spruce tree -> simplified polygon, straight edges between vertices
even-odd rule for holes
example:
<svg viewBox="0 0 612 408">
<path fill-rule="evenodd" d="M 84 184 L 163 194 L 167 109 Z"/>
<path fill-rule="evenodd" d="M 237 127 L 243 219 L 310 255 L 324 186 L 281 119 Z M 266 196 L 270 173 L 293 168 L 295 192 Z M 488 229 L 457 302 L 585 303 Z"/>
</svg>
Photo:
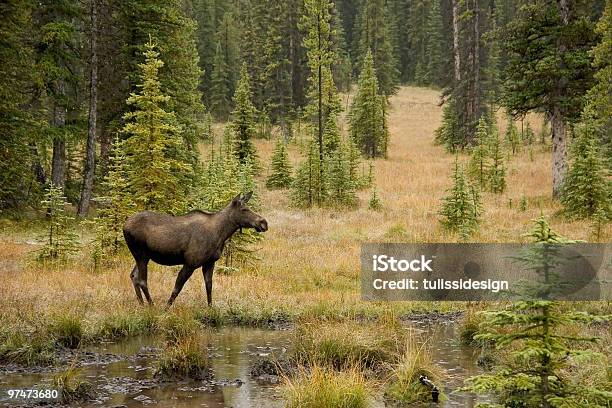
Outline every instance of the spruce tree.
<svg viewBox="0 0 612 408">
<path fill-rule="evenodd" d="M 481 117 L 478 124 L 475 139 L 475 145 L 472 150 L 470 161 L 468 167 L 468 175 L 482 188 L 486 187 L 488 183 L 489 157 L 490 154 L 489 149 L 491 144 L 489 134 L 489 125 L 483 116 Z"/>
<path fill-rule="evenodd" d="M 229 84 L 230 86 L 229 68 L 226 62 L 224 54 L 220 43 L 217 43 L 216 50 L 214 57 L 211 78 L 209 97 L 209 108 L 218 120 L 226 120 L 230 112 L 231 106 L 229 97 L 230 93 Z"/>
<path fill-rule="evenodd" d="M 302 208 L 308 208 L 317 205 L 322 206 L 327 196 L 326 185 L 326 174 L 318 169 L 320 164 L 318 153 L 318 145 L 313 139 L 306 147 L 306 153 L 302 160 L 298 165 L 293 183 L 292 182 L 291 197 L 293 205 Z M 319 177 L 323 175 L 323 180 Z"/>
<path fill-rule="evenodd" d="M 153 43 L 149 42 L 145 47 L 145 63 L 140 64 L 141 73 L 138 93 L 133 93 L 126 102 L 133 107 L 133 111 L 127 113 L 124 117 L 126 123 L 122 131 L 126 138 L 125 149 L 127 157 L 127 172 L 131 190 L 139 209 L 155 210 L 177 213 L 185 209 L 188 189 L 192 182 L 193 170 L 182 143 L 180 129 L 173 113 L 165 108 L 170 98 L 162 93 L 158 72 L 163 65 Z"/>
<path fill-rule="evenodd" d="M 123 226 L 127 218 L 136 209 L 127 175 L 125 150 L 124 146 L 125 142 L 116 137 L 114 142 L 108 171 L 101 185 L 105 195 L 96 199 L 99 204 L 93 221 L 94 233 L 94 238 L 92 255 L 95 264 L 98 265 L 114 256 L 124 246 L 123 231 Z"/>
<path fill-rule="evenodd" d="M 488 150 L 490 154 L 486 177 L 488 180 L 488 191 L 495 193 L 501 193 L 505 191 L 506 185 L 505 177 L 506 175 L 506 169 L 504 163 L 504 155 L 501 143 L 497 129 L 494 128 L 489 140 L 490 142 Z"/>
<path fill-rule="evenodd" d="M 433 0 L 428 14 L 426 40 L 426 46 L 425 44 L 427 65 L 425 70 L 426 74 L 422 78 L 424 84 L 440 86 L 443 84 L 444 45 L 443 32 L 443 24 L 439 0 Z"/>
<path fill-rule="evenodd" d="M 435 143 L 444 147 L 449 153 L 455 153 L 465 147 L 463 135 L 464 131 L 457 105 L 454 100 L 454 98 L 450 98 L 446 103 L 443 109 L 442 125 L 435 131 Z"/>
<path fill-rule="evenodd" d="M 578 129 L 578 136 L 573 143 L 571 154 L 573 160 L 564 182 L 561 198 L 565 213 L 568 217 L 580 219 L 592 217 L 599 211 L 608 219 L 612 218 L 612 183 L 609 179 L 601 152 L 597 129 L 594 118 L 595 113 L 588 108 Z"/>
<path fill-rule="evenodd" d="M 360 3 L 359 11 L 356 22 L 355 33 L 357 44 L 357 54 L 358 58 L 356 61 L 359 73 L 365 68 L 365 62 L 368 52 L 371 52 L 374 63 L 373 64 L 377 69 L 375 74 L 380 87 L 381 93 L 386 96 L 390 96 L 396 92 L 399 81 L 399 70 L 397 66 L 397 60 L 393 44 L 392 34 L 390 30 L 390 19 L 385 0 L 371 0 Z"/>
<path fill-rule="evenodd" d="M 317 206 L 324 205 L 326 195 L 325 188 L 325 144 L 324 140 L 325 130 L 324 126 L 331 115 L 335 115 L 341 111 L 341 102 L 333 79 L 332 66 L 336 58 L 333 45 L 335 33 L 331 27 L 333 4 L 330 0 L 306 0 L 304 4 L 305 12 L 301 21 L 300 27 L 305 33 L 303 45 L 306 50 L 310 72 L 308 79 L 309 85 L 308 97 L 309 102 L 306 108 L 306 114 L 311 120 L 318 151 L 316 168 L 319 173 L 309 184 L 309 188 L 314 186 L 317 190 L 308 197 L 308 205 L 312 205 L 312 198 Z M 308 156 L 305 161 L 310 169 L 313 167 L 311 147 L 309 146 Z"/>
<path fill-rule="evenodd" d="M 243 64 L 239 81 L 233 101 L 235 107 L 232 113 L 230 126 L 235 136 L 234 143 L 235 141 L 234 152 L 241 163 L 245 163 L 250 162 L 252 165 L 257 166 L 257 157 L 255 147 L 252 140 L 255 136 L 256 132 L 255 124 L 256 110 L 252 102 L 252 97 L 250 85 L 249 74 L 247 70 L 246 64 Z"/>
<path fill-rule="evenodd" d="M 524 126 L 522 133 L 522 139 L 524 144 L 529 145 L 529 146 L 533 144 L 535 139 L 535 134 L 531 126 L 529 121 L 527 121 L 527 122 Z"/>
<path fill-rule="evenodd" d="M 382 203 L 377 193 L 377 192 L 376 188 L 373 188 L 371 194 L 368 204 L 368 207 L 370 210 L 379 211 L 382 209 Z"/>
<path fill-rule="evenodd" d="M 507 125 L 505 133 L 505 140 L 507 145 L 509 149 L 513 155 L 519 152 L 521 143 L 520 136 L 517 128 L 512 117 L 509 114 L 507 117 Z"/>
<path fill-rule="evenodd" d="M 67 260 L 69 256 L 77 252 L 78 248 L 78 237 L 73 228 L 72 223 L 74 220 L 66 214 L 65 208 L 67 204 L 66 200 L 60 187 L 50 183 L 46 188 L 43 200 L 41 202 L 42 207 L 46 209 L 46 235 L 41 238 L 43 246 L 36 251 L 37 255 L 37 260 L 41 262 L 63 262 Z"/>
<path fill-rule="evenodd" d="M 546 295 L 560 288 L 555 271 L 564 261 L 561 250 L 563 245 L 571 242 L 552 230 L 544 217 L 539 217 L 529 235 L 535 244 L 515 259 L 526 269 L 536 272 L 540 282 L 532 282 L 526 287 L 525 300 L 517 301 L 502 309 L 483 312 L 484 320 L 480 326 L 481 332 L 474 337 L 478 340 L 493 343 L 499 350 L 506 350 L 509 354 L 492 372 L 472 377 L 468 381 L 468 390 L 488 394 L 494 393 L 498 397 L 499 406 L 510 407 L 570 407 L 599 408 L 607 407 L 612 396 L 609 391 L 598 389 L 588 381 L 566 375 L 569 362 L 589 358 L 604 357 L 578 345 L 595 343 L 597 338 L 571 333 L 565 327 L 591 323 L 602 319 L 584 312 L 570 310 L 559 301 L 553 300 Z"/>
<path fill-rule="evenodd" d="M 279 137 L 271 159 L 271 172 L 267 179 L 266 184 L 267 187 L 273 189 L 290 187 L 292 182 L 291 169 L 286 145 L 283 139 Z"/>
<path fill-rule="evenodd" d="M 365 155 L 370 158 L 381 157 L 386 156 L 386 141 L 388 137 L 385 125 L 385 112 L 382 105 L 384 97 L 379 94 L 378 83 L 376 76 L 372 54 L 368 51 L 364 60 L 364 64 L 359 78 L 358 91 L 351 106 L 350 116 L 351 136 L 355 141 Z"/>
<path fill-rule="evenodd" d="M 441 218 L 440 221 L 444 228 L 450 231 L 459 232 L 461 239 L 466 239 L 475 232 L 478 228 L 482 211 L 480 196 L 476 187 L 470 184 L 464 175 L 464 171 L 456 159 L 452 178 L 453 184 L 451 188 L 447 190 L 448 194 L 442 201 L 442 207 L 440 211 Z"/>
<path fill-rule="evenodd" d="M 348 158 L 348 152 L 345 143 L 340 143 L 336 149 L 328 156 L 327 166 L 328 184 L 326 189 L 327 193 L 327 203 L 333 207 L 355 207 L 358 202 L 355 192 L 356 188 L 355 182 L 351 177 L 350 168 Z"/>
</svg>

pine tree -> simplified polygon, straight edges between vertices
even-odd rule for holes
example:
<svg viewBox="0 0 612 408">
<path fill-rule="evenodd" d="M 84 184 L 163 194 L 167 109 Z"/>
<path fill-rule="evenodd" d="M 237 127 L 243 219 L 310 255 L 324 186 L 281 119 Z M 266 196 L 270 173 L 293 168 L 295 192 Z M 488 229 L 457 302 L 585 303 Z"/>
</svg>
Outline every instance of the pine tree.
<svg viewBox="0 0 612 408">
<path fill-rule="evenodd" d="M 526 299 L 513 303 L 503 309 L 483 312 L 484 320 L 480 326 L 482 331 L 474 337 L 478 340 L 494 343 L 498 349 L 507 350 L 509 357 L 503 359 L 493 372 L 469 378 L 467 389 L 479 393 L 495 393 L 500 401 L 498 406 L 515 407 L 579 407 L 602 408 L 607 406 L 612 398 L 612 393 L 599 389 L 589 383 L 564 375 L 569 362 L 575 359 L 598 358 L 604 357 L 577 345 L 597 342 L 597 338 L 580 334 L 573 335 L 564 327 L 585 324 L 601 320 L 597 317 L 584 312 L 569 310 L 558 301 L 552 300 L 545 295 L 559 289 L 559 281 L 551 277 L 556 276 L 555 271 L 564 261 L 561 251 L 563 245 L 571 242 L 554 232 L 544 218 L 540 216 L 529 235 L 536 245 L 529 248 L 516 259 L 526 269 L 537 273 L 541 282 L 528 284 Z"/>
<path fill-rule="evenodd" d="M 364 65 L 359 78 L 358 91 L 351 106 L 350 116 L 351 136 L 365 155 L 370 158 L 381 157 L 386 157 L 386 140 L 388 137 L 385 126 L 385 114 L 382 103 L 383 96 L 379 95 L 378 82 L 376 76 L 372 54 L 368 51 L 364 60 Z"/>
<path fill-rule="evenodd" d="M 524 127 L 522 134 L 522 139 L 524 144 L 528 145 L 532 145 L 534 142 L 535 138 L 535 134 L 532 128 L 529 121 L 528 120 Z"/>
<path fill-rule="evenodd" d="M 587 104 L 593 111 L 593 121 L 600 139 L 603 145 L 602 153 L 604 158 L 607 158 L 606 163 L 608 169 L 612 169 L 612 2 L 606 1 L 605 8 L 595 30 L 601 37 L 601 41 L 591 50 L 590 54 L 593 58 L 593 65 L 597 70 L 594 74 L 595 82 L 594 86 L 588 91 L 587 98 Z"/>
<path fill-rule="evenodd" d="M 431 6 L 428 14 L 426 40 L 426 46 L 425 44 L 427 64 L 423 81 L 426 85 L 435 85 L 439 86 L 443 84 L 443 65 L 444 61 L 443 54 L 443 25 L 440 7 L 439 0 L 435 0 L 431 2 Z"/>
<path fill-rule="evenodd" d="M 490 155 L 489 148 L 491 143 L 489 133 L 489 125 L 485 119 L 481 117 L 478 124 L 475 139 L 475 145 L 472 150 L 470 161 L 468 167 L 468 175 L 482 188 L 488 185 L 489 155 Z"/>
<path fill-rule="evenodd" d="M 563 1 L 534 0 L 536 1 L 522 3 L 515 18 L 509 23 L 503 33 L 502 49 L 508 57 L 503 76 L 504 80 L 502 96 L 503 106 L 514 116 L 523 116 L 534 110 L 545 113 L 550 119 L 552 131 L 553 153 L 553 198 L 559 198 L 567 168 L 566 146 L 568 124 L 577 119 L 583 109 L 585 100 L 584 94 L 593 84 L 593 67 L 587 51 L 595 44 L 596 38 L 589 16 L 593 11 L 589 3 L 573 2 L 569 4 Z"/>
<path fill-rule="evenodd" d="M 368 208 L 375 211 L 380 211 L 382 208 L 382 203 L 377 193 L 376 188 L 373 188 L 372 191 L 370 199 L 368 204 Z"/>
<path fill-rule="evenodd" d="M 371 52 L 374 61 L 373 65 L 377 68 L 375 75 L 380 86 L 381 93 L 386 96 L 390 96 L 396 92 L 399 81 L 399 71 L 390 29 L 390 20 L 387 8 L 384 0 L 371 0 L 369 1 L 361 2 L 358 16 L 357 17 L 355 32 L 358 52 L 356 54 L 358 58 L 356 62 L 359 72 L 365 68 L 365 62 L 368 52 Z"/>
<path fill-rule="evenodd" d="M 448 194 L 442 201 L 442 207 L 440 212 L 441 218 L 440 222 L 447 230 L 459 233 L 462 239 L 466 239 L 475 232 L 478 228 L 482 211 L 480 199 L 477 188 L 470 184 L 466 178 L 463 169 L 456 160 L 452 178 L 453 182 L 453 186 L 447 190 Z"/>
<path fill-rule="evenodd" d="M 336 149 L 328 156 L 327 169 L 327 180 L 328 184 L 326 189 L 327 193 L 327 203 L 333 207 L 355 207 L 358 202 L 355 192 L 356 187 L 353 179 L 352 181 L 348 157 L 348 153 L 347 148 L 344 143 L 340 143 Z"/>
<path fill-rule="evenodd" d="M 599 145 L 597 129 L 594 119 L 595 113 L 588 108 L 578 129 L 578 135 L 572 146 L 572 157 L 573 161 L 564 182 L 561 198 L 565 213 L 568 217 L 581 219 L 594 216 L 599 209 L 608 219 L 612 218 L 612 183 L 609 179 Z"/>
<path fill-rule="evenodd" d="M 271 159 L 271 174 L 267 177 L 266 186 L 271 189 L 280 188 L 289 188 L 292 182 L 291 171 L 291 166 L 290 164 L 286 145 L 282 138 L 279 138 Z"/>
<path fill-rule="evenodd" d="M 78 248 L 78 236 L 74 231 L 72 225 L 73 219 L 66 214 L 65 207 L 67 203 L 60 187 L 50 183 L 47 187 L 41 205 L 47 209 L 46 220 L 46 235 L 42 238 L 43 246 L 37 250 L 37 260 L 41 262 L 63 262 L 67 260 L 69 256 L 77 252 Z"/>
<path fill-rule="evenodd" d="M 242 163 L 251 162 L 251 164 L 257 167 L 257 154 L 252 140 L 255 136 L 256 131 L 255 122 L 256 110 L 252 102 L 252 97 L 249 76 L 246 65 L 247 64 L 243 64 L 240 78 L 233 101 L 235 107 L 231 119 L 231 128 L 235 135 L 235 142 L 234 151 L 238 159 Z"/>
<path fill-rule="evenodd" d="M 216 50 L 214 57 L 211 78 L 211 82 L 209 96 L 209 107 L 217 119 L 222 120 L 226 120 L 231 110 L 231 105 L 229 97 L 230 93 L 229 84 L 230 86 L 229 68 L 226 62 L 224 54 L 220 43 L 217 43 Z"/>
<path fill-rule="evenodd" d="M 165 109 L 170 98 L 162 93 L 158 72 L 163 65 L 153 43 L 149 42 L 145 47 L 145 63 L 140 64 L 141 73 L 138 93 L 133 93 L 126 102 L 134 108 L 124 116 L 126 123 L 121 132 L 126 136 L 125 149 L 127 157 L 127 172 L 131 190 L 139 209 L 166 211 L 176 213 L 185 210 L 188 189 L 192 182 L 192 167 L 182 145 L 181 134 L 174 113 Z"/>
<path fill-rule="evenodd" d="M 134 92 L 140 84 L 142 59 L 133 57 L 146 56 L 147 42 L 152 40 L 163 57 L 164 65 L 159 69 L 158 78 L 164 93 L 170 98 L 167 102 L 167 110 L 175 113 L 178 132 L 186 147 L 185 151 L 189 152 L 188 161 L 193 164 L 198 160 L 197 149 L 200 133 L 199 125 L 205 112 L 199 87 L 202 73 L 196 40 L 198 24 L 185 13 L 184 0 L 135 0 L 120 3 L 121 21 L 126 27 L 127 34 L 124 40 L 126 44 L 123 48 L 126 58 L 122 63 L 129 65 L 127 75 L 133 88 L 129 91 Z M 207 70 L 203 74 L 207 77 L 212 73 L 212 65 L 215 49 L 214 25 L 211 30 L 209 55 L 201 61 Z"/>
<path fill-rule="evenodd" d="M 305 157 L 299 164 L 296 170 L 296 174 L 292 184 L 291 197 L 293 205 L 302 208 L 308 208 L 317 205 L 322 206 L 327 196 L 326 185 L 326 174 L 318 169 L 320 164 L 318 153 L 318 144 L 313 140 L 308 143 Z M 323 180 L 319 177 L 323 175 Z"/>
<path fill-rule="evenodd" d="M 442 125 L 435 131 L 435 143 L 443 146 L 449 153 L 455 153 L 465 147 L 463 135 L 464 131 L 461 121 L 460 115 L 458 111 L 457 105 L 453 99 L 449 99 L 446 103 L 443 109 Z"/>
<path fill-rule="evenodd" d="M 28 3 L 12 0 L 3 3 L 0 21 L 0 61 L 0 127 L 2 135 L 0 139 L 0 196 L 0 211 L 19 209 L 33 199 L 28 193 L 37 190 L 33 178 L 34 159 L 30 145 L 35 141 L 30 112 L 22 108 L 28 97 L 26 90 L 30 85 L 36 72 L 34 68 L 34 51 L 27 39 L 32 29 L 31 8 Z"/>
<path fill-rule="evenodd" d="M 318 162 L 315 166 L 319 174 L 309 182 L 309 189 L 313 187 L 317 188 L 313 195 L 309 193 L 308 202 L 309 206 L 313 204 L 312 199 L 316 205 L 322 205 L 325 200 L 325 152 L 324 137 L 325 131 L 324 126 L 330 115 L 336 114 L 341 111 L 341 104 L 336 87 L 333 80 L 332 66 L 336 58 L 333 48 L 333 38 L 335 34 L 331 27 L 333 4 L 330 0 L 306 0 L 304 4 L 305 10 L 300 26 L 305 34 L 303 45 L 306 50 L 310 72 L 308 79 L 309 85 L 308 99 L 309 103 L 306 109 L 306 114 L 311 118 L 318 149 Z M 309 173 L 313 168 L 311 147 L 309 147 L 308 156 L 305 161 L 308 165 Z M 312 180 L 318 180 L 313 184 Z"/>
<path fill-rule="evenodd" d="M 520 136 L 517 128 L 512 117 L 509 114 L 507 117 L 507 125 L 505 133 L 505 140 L 507 145 L 509 149 L 513 155 L 519 152 L 521 143 Z"/>
<path fill-rule="evenodd" d="M 123 231 L 123 226 L 127 218 L 135 209 L 135 205 L 127 176 L 125 149 L 124 146 L 125 142 L 117 137 L 114 142 L 108 171 L 101 185 L 106 195 L 97 199 L 99 205 L 93 223 L 95 235 L 92 254 L 94 262 L 97 265 L 115 255 L 124 246 Z"/>
<path fill-rule="evenodd" d="M 494 128 L 490 138 L 489 155 L 490 155 L 486 178 L 488 179 L 488 191 L 499 194 L 505 191 L 506 185 L 505 177 L 506 173 L 504 162 L 504 156 L 501 142 L 497 130 Z"/>
</svg>

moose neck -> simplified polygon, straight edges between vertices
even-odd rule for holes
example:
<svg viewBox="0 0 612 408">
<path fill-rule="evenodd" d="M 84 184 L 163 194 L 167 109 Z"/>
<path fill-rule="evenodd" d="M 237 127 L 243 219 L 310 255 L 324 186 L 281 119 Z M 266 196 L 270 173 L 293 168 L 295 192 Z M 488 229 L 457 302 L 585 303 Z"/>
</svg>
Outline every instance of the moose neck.
<svg viewBox="0 0 612 408">
<path fill-rule="evenodd" d="M 241 227 L 237 223 L 232 220 L 230 208 L 226 207 L 218 213 L 219 217 L 219 221 L 218 226 L 219 232 L 218 236 L 221 244 L 222 245 Z"/>
</svg>

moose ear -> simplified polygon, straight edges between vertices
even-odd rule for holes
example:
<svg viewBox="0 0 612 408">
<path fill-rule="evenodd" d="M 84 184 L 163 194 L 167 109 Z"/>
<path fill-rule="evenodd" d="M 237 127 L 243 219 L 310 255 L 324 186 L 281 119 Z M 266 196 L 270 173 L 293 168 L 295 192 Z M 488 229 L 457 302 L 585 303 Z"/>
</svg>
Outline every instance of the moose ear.
<svg viewBox="0 0 612 408">
<path fill-rule="evenodd" d="M 246 193 L 242 198 L 243 203 L 247 203 L 249 201 L 253 194 L 253 191 L 249 191 L 251 192 Z"/>
<path fill-rule="evenodd" d="M 231 203 L 232 205 L 236 205 L 240 203 L 242 200 L 242 193 L 240 193 L 232 199 Z"/>
</svg>

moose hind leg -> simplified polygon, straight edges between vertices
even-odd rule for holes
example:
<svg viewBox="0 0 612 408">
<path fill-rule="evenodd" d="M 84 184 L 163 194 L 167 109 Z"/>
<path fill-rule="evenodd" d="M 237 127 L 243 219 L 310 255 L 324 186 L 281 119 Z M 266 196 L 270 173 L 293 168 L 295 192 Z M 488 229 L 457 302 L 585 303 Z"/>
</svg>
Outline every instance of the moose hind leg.
<svg viewBox="0 0 612 408">
<path fill-rule="evenodd" d="M 153 303 L 148 290 L 147 276 L 148 274 L 147 267 L 148 269 L 148 259 L 144 259 L 137 262 L 138 272 L 138 283 L 140 288 L 144 294 L 147 301 L 149 305 L 152 305 Z"/>
<path fill-rule="evenodd" d="M 211 263 L 213 264 L 203 266 L 202 270 L 205 283 L 207 299 L 207 302 L 208 306 L 212 306 L 212 279 L 214 267 L 214 263 Z"/>
<path fill-rule="evenodd" d="M 194 268 L 184 265 L 180 271 L 178 275 L 176 280 L 174 289 L 168 301 L 168 306 L 172 305 L 172 304 L 178 295 L 181 291 L 185 283 L 191 276 L 193 274 Z"/>
<path fill-rule="evenodd" d="M 139 303 L 143 304 L 144 303 L 142 295 L 140 286 L 139 284 L 138 269 L 137 265 L 135 265 L 131 272 L 130 277 L 134 287 Z"/>
</svg>

